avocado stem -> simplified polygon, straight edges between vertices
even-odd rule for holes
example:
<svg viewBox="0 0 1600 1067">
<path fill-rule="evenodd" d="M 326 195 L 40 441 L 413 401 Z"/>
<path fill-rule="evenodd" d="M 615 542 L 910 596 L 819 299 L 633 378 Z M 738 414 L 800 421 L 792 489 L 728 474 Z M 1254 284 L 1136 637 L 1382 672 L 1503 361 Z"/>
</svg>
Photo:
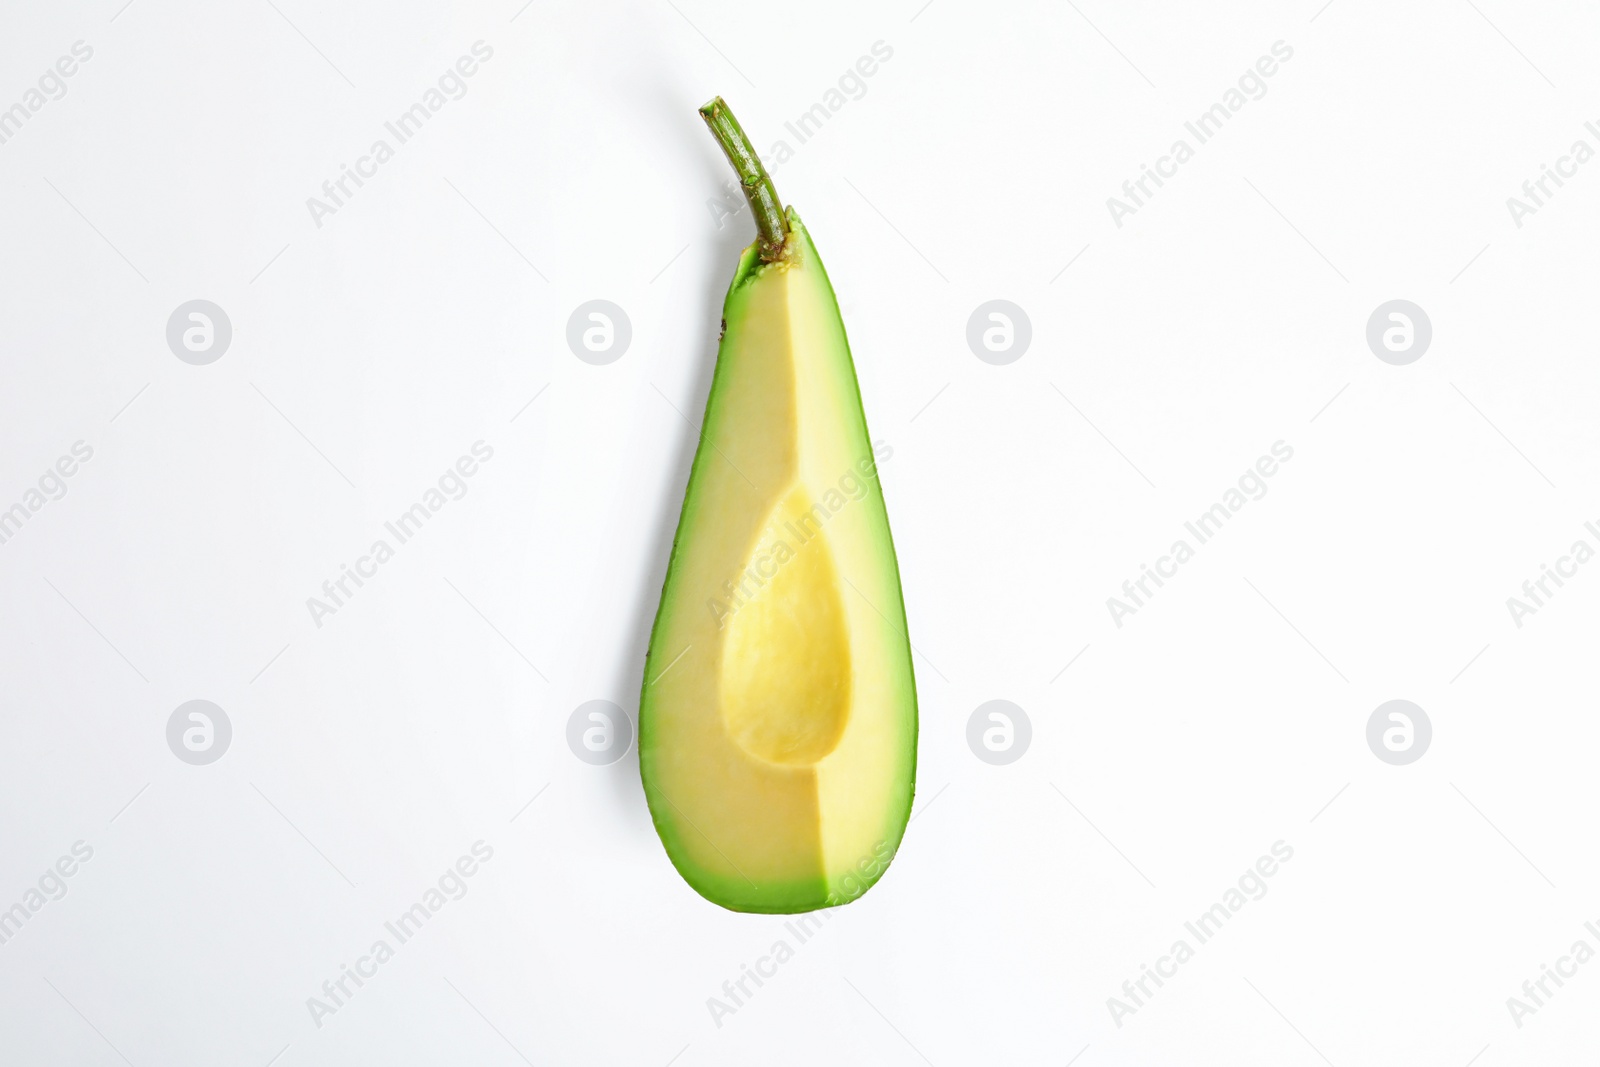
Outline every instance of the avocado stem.
<svg viewBox="0 0 1600 1067">
<path fill-rule="evenodd" d="M 719 95 L 700 108 L 699 112 L 716 138 L 736 173 L 757 225 L 760 243 L 760 257 L 763 262 L 773 262 L 781 257 L 788 231 L 783 209 L 772 181 L 752 145 L 724 100 Z"/>
</svg>

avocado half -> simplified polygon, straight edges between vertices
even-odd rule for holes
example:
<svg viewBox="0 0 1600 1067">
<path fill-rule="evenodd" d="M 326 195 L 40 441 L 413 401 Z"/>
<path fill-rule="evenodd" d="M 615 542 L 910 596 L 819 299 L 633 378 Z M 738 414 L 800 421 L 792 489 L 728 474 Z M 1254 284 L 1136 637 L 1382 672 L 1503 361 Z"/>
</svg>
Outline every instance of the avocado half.
<svg viewBox="0 0 1600 1067">
<path fill-rule="evenodd" d="M 716 369 L 648 654 L 639 714 L 639 751 L 643 784 L 655 827 L 674 866 L 694 889 L 712 902 L 735 911 L 789 913 L 849 903 L 878 881 L 898 848 L 912 808 L 917 734 L 915 685 L 897 563 L 846 334 L 826 272 L 801 221 L 791 208 L 744 252 L 725 301 Z"/>
</svg>

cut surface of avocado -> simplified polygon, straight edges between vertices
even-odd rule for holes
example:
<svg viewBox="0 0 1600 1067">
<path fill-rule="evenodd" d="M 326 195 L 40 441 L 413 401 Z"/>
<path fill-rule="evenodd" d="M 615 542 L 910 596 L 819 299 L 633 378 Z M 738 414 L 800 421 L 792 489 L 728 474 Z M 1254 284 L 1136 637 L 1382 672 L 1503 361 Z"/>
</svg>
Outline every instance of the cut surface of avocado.
<svg viewBox="0 0 1600 1067">
<path fill-rule="evenodd" d="M 912 804 L 917 727 L 914 681 L 896 558 L 846 337 L 831 287 L 806 230 L 790 209 L 780 245 L 760 239 L 744 252 L 724 306 L 724 335 L 648 656 L 640 707 L 639 750 L 644 788 L 655 825 L 673 864 L 694 889 L 718 905 L 739 911 L 794 912 L 851 902 L 879 879 L 899 845 Z"/>
</svg>

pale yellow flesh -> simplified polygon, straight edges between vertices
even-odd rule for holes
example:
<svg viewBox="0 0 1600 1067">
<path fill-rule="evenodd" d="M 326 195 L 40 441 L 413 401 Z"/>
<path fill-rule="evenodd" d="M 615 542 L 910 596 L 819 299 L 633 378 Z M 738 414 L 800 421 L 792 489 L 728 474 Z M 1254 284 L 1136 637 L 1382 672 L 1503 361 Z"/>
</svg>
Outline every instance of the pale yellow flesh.
<svg viewBox="0 0 1600 1067">
<path fill-rule="evenodd" d="M 652 646 L 643 710 L 641 757 L 656 819 L 676 863 L 699 889 L 762 905 L 773 892 L 835 904 L 852 898 L 883 869 L 902 832 L 915 754 L 915 698 L 894 556 L 847 348 L 827 280 L 802 230 L 788 260 L 761 268 L 730 301 L 727 334 L 682 528 Z"/>
</svg>

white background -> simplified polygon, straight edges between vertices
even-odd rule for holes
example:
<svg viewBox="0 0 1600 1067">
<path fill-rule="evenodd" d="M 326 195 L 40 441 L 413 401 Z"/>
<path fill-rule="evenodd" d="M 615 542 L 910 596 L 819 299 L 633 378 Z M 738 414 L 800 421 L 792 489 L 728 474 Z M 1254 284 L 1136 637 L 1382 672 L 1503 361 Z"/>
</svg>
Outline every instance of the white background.
<svg viewBox="0 0 1600 1067">
<path fill-rule="evenodd" d="M 1600 118 L 1596 12 L 1577 2 L 1037 3 L 487 3 L 111 0 L 6 8 L 0 40 L 0 108 L 14 103 L 79 39 L 95 54 L 0 152 L 0 510 L 82 439 L 95 456 L 0 549 L 0 909 L 13 905 L 80 839 L 95 853 L 0 951 L 0 1059 L 9 1064 L 974 1064 L 1577 1064 L 1599 1056 L 1600 963 L 1591 963 L 1518 1028 L 1505 1002 L 1600 920 L 1593 652 L 1600 566 L 1583 570 L 1519 630 L 1504 603 L 1598 519 L 1594 305 L 1600 164 L 1589 164 L 1519 229 L 1505 203 Z M 580 763 L 564 741 L 573 708 L 599 698 L 635 713 L 646 644 L 709 381 L 720 301 L 751 222 L 714 217 L 728 171 L 694 108 L 724 93 L 757 143 L 796 149 L 774 176 L 824 254 L 850 333 L 899 553 L 922 704 L 917 813 L 889 875 L 801 946 L 777 917 L 731 915 L 701 900 L 673 872 L 647 818 L 634 753 L 605 768 Z M 305 205 L 479 39 L 495 50 L 467 87 L 320 229 Z M 1280 439 L 1295 458 L 1121 629 L 1105 604 Z M 1281 39 L 1294 57 L 1139 213 L 1115 226 L 1105 203 Z M 480 439 L 494 459 L 336 614 L 315 625 L 305 604 Z M 480 839 L 494 858 L 342 1008 L 316 1025 L 307 1003 Z M 1120 1027 L 1106 1005 L 1280 839 L 1295 858 Z M 1435 339 L 1411 366 L 1380 363 L 1364 341 L 1367 316 L 1396 297 L 1426 309 Z M 1364 740 L 1374 707 L 1413 699 L 1433 720 L 1432 748 L 1409 767 L 1381 763 Z M 166 347 L 167 316 L 196 297 L 224 307 L 235 334 L 222 359 L 191 367 Z M 627 310 L 634 340 L 612 365 L 580 363 L 564 341 L 572 309 L 599 297 Z M 1032 747 L 1009 767 L 980 763 L 964 740 L 974 707 L 1014 700 L 1033 722 Z M 1027 310 L 1033 344 L 1008 367 L 981 363 L 964 340 L 972 310 L 997 297 Z M 191 698 L 225 708 L 234 739 L 218 763 L 190 767 L 166 746 L 167 718 Z M 894 55 L 807 144 L 784 131 L 881 39 Z M 783 938 L 796 955 L 719 1027 L 706 1003 Z"/>
</svg>

